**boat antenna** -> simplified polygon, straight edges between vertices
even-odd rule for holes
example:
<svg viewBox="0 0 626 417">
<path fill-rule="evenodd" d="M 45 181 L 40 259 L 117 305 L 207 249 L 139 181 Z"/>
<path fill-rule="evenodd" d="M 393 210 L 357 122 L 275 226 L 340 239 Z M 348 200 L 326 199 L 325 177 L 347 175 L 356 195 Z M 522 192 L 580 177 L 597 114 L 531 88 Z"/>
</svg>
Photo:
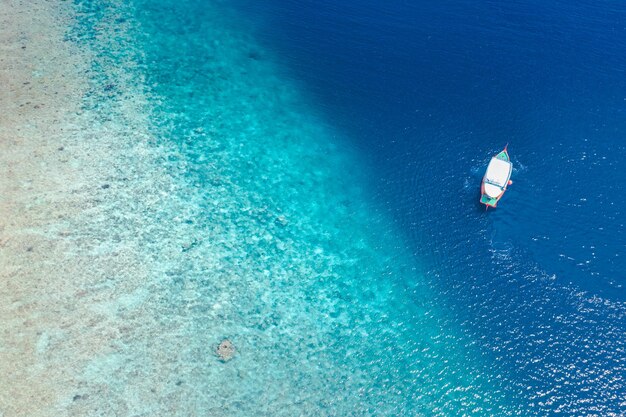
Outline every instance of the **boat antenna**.
<svg viewBox="0 0 626 417">
<path fill-rule="evenodd" d="M 508 142 L 505 146 L 504 150 L 506 151 L 508 147 Z"/>
</svg>

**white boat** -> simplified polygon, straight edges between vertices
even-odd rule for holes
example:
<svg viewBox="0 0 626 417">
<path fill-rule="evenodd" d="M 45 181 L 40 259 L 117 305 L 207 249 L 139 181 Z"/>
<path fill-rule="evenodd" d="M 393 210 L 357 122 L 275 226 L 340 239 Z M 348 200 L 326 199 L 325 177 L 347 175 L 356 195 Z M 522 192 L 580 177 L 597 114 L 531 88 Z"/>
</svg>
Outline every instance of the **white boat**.
<svg viewBox="0 0 626 417">
<path fill-rule="evenodd" d="M 488 207 L 495 208 L 498 202 L 506 190 L 508 185 L 513 184 L 510 179 L 513 167 L 507 150 L 508 144 L 504 150 L 492 157 L 482 181 L 481 188 L 481 197 L 480 202 Z"/>
</svg>

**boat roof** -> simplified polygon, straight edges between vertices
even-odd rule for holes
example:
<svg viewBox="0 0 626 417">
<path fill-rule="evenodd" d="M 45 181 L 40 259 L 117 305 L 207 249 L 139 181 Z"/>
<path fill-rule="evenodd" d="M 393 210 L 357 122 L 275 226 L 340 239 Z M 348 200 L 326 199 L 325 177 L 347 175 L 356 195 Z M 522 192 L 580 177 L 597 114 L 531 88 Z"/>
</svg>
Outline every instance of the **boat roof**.
<svg viewBox="0 0 626 417">
<path fill-rule="evenodd" d="M 491 198 L 496 198 L 502 194 L 503 193 L 503 189 L 502 187 L 493 185 L 489 183 L 485 183 L 484 188 L 485 195 L 486 194 Z"/>
<path fill-rule="evenodd" d="M 510 162 L 499 159 L 497 157 L 493 157 L 488 165 L 486 173 L 484 179 L 486 183 L 492 184 L 501 187 L 505 187 L 510 177 L 512 169 L 512 165 Z"/>
</svg>

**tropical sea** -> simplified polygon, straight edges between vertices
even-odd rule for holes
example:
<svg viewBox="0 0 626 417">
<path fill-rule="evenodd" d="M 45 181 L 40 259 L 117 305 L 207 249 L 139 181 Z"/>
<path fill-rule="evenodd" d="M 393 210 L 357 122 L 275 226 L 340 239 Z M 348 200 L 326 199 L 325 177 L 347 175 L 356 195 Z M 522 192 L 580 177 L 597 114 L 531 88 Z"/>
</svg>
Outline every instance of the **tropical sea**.
<svg viewBox="0 0 626 417">
<path fill-rule="evenodd" d="M 626 414 L 626 171 L 620 165 L 626 151 L 626 6 L 617 1 L 415 2 L 251 0 L 91 0 L 62 5 L 68 16 L 58 21 L 67 57 L 82 57 L 73 66 L 75 109 L 48 122 L 59 126 L 47 141 L 55 157 L 39 164 L 11 166 L 4 178 L 5 204 L 14 219 L 37 210 L 36 223 L 13 219 L 0 224 L 3 329 L 0 350 L 0 371 L 11 377 L 0 397 L 0 416 L 310 416 L 620 416 Z M 480 183 L 489 158 L 507 145 L 514 167 L 511 186 L 494 211 L 478 204 Z M 29 189 L 43 175 L 35 167 L 70 164 L 72 181 L 53 180 L 54 193 Z M 27 72 L 35 80 L 47 79 L 45 64 Z M 227 340 L 235 353 L 224 356 L 217 347 Z M 11 141 L 12 153 L 31 139 Z M 21 128 L 34 129 L 37 112 Z M 4 128 L 2 140 L 18 134 Z"/>
</svg>

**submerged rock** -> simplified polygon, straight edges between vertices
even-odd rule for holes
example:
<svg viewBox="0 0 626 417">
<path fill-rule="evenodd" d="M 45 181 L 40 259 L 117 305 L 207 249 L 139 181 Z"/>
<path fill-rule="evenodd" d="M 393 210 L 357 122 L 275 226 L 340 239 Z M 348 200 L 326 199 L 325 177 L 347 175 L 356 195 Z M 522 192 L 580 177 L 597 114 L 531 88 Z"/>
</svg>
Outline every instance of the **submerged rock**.
<svg viewBox="0 0 626 417">
<path fill-rule="evenodd" d="M 225 338 L 218 346 L 216 350 L 216 353 L 220 360 L 224 362 L 231 360 L 234 356 L 235 352 L 235 348 L 231 341 Z"/>
<path fill-rule="evenodd" d="M 284 227 L 285 226 L 287 226 L 288 222 L 288 221 L 284 215 L 280 215 L 276 217 L 275 222 L 277 224 Z"/>
<path fill-rule="evenodd" d="M 248 57 L 253 60 L 258 60 L 262 59 L 261 53 L 259 51 L 255 50 L 250 50 L 248 53 Z"/>
</svg>

